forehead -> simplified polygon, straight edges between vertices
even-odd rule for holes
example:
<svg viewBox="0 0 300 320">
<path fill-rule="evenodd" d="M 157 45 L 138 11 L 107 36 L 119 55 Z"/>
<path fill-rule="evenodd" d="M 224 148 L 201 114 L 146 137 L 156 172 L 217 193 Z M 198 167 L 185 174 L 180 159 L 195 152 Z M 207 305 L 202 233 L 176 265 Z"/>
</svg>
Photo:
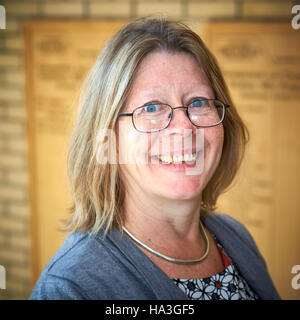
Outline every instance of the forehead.
<svg viewBox="0 0 300 320">
<path fill-rule="evenodd" d="M 131 97 L 144 96 L 150 96 L 154 94 L 169 94 L 176 92 L 179 94 L 187 94 L 192 91 L 212 91 L 210 84 L 205 74 L 200 66 L 193 56 L 187 53 L 154 52 L 147 55 L 140 64 L 134 78 L 131 88 Z"/>
</svg>

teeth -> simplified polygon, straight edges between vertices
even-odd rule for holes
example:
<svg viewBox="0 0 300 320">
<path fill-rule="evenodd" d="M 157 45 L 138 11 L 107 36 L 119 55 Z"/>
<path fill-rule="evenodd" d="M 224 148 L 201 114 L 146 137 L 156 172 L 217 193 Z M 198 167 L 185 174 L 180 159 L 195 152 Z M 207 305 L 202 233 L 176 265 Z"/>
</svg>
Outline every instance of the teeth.
<svg viewBox="0 0 300 320">
<path fill-rule="evenodd" d="M 167 163 L 171 163 L 173 159 L 172 160 L 172 156 L 159 156 L 159 158 L 162 162 Z"/>
<path fill-rule="evenodd" d="M 168 156 L 161 155 L 157 157 L 164 163 L 168 163 L 168 164 L 172 163 L 177 164 L 184 162 L 191 162 L 196 160 L 197 154 L 198 153 L 194 153 L 190 154 L 184 154 L 184 156 L 180 155 Z"/>
<path fill-rule="evenodd" d="M 183 161 L 183 157 L 180 155 L 174 155 L 173 158 L 173 162 L 176 163 L 181 163 Z"/>
<path fill-rule="evenodd" d="M 193 156 L 194 155 L 189 154 L 185 154 L 184 157 L 184 161 L 187 161 L 185 162 L 190 161 L 191 161 L 191 160 Z"/>
</svg>

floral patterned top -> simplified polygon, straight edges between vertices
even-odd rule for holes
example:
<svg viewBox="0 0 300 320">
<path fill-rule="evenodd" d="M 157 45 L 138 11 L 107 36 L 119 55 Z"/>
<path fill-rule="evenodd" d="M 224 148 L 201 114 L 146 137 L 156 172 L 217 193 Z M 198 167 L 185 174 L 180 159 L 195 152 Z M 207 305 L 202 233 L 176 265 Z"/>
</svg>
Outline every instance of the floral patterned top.
<svg viewBox="0 0 300 320">
<path fill-rule="evenodd" d="M 225 269 L 219 273 L 206 278 L 198 279 L 173 279 L 176 285 L 192 300 L 255 300 L 259 298 L 249 286 L 243 277 L 241 276 L 229 257 L 226 254 L 219 243 L 217 241 L 217 246 L 222 257 Z"/>
</svg>

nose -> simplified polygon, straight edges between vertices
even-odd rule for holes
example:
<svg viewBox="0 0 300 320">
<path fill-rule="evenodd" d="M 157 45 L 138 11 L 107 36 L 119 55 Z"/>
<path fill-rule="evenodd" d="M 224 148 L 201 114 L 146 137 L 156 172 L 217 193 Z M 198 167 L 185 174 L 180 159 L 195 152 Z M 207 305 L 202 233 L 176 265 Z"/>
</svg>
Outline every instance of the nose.
<svg viewBox="0 0 300 320">
<path fill-rule="evenodd" d="M 189 129 L 193 128 L 193 125 L 189 119 L 187 113 L 187 109 L 183 106 L 173 107 L 173 116 L 169 126 L 170 129 Z"/>
</svg>

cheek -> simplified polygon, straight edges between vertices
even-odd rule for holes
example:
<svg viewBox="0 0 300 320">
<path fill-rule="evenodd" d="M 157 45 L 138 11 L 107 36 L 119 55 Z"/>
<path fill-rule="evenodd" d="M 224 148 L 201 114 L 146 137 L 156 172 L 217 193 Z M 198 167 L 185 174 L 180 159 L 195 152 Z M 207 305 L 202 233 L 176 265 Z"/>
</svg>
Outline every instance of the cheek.
<svg viewBox="0 0 300 320">
<path fill-rule="evenodd" d="M 144 133 L 135 132 L 131 131 L 128 136 L 127 141 L 127 146 L 126 144 L 129 159 L 129 163 L 132 163 L 138 165 L 136 166 L 145 165 L 148 163 L 149 142 L 148 135 Z"/>
<path fill-rule="evenodd" d="M 213 171 L 209 173 L 209 177 L 214 172 L 218 165 L 222 155 L 223 146 L 224 138 L 224 133 L 223 126 L 219 126 L 210 128 L 209 129 L 205 136 L 207 152 L 205 152 L 205 160 L 208 172 L 209 171 Z"/>
<path fill-rule="evenodd" d="M 118 154 L 119 160 L 121 164 L 140 164 L 145 162 L 145 156 L 147 153 L 147 145 L 148 147 L 147 138 L 147 134 L 140 133 L 134 129 L 127 127 L 129 126 L 120 126 L 117 134 Z"/>
<path fill-rule="evenodd" d="M 205 134 L 205 139 L 207 143 L 207 145 L 219 155 L 222 151 L 224 138 L 224 130 L 222 125 L 219 125 L 219 126 L 208 128 L 207 132 Z"/>
</svg>

